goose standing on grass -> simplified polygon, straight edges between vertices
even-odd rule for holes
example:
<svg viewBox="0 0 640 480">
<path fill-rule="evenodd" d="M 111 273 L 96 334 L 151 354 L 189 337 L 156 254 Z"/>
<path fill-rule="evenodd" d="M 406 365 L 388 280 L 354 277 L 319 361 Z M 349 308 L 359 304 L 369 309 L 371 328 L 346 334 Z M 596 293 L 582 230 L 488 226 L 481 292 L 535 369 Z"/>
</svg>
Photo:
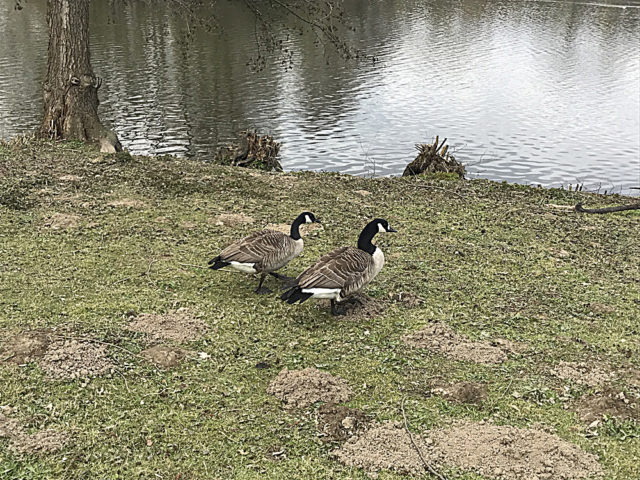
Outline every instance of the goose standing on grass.
<svg viewBox="0 0 640 480">
<path fill-rule="evenodd" d="M 336 303 L 358 292 L 368 285 L 371 281 L 381 270 L 384 264 L 384 256 L 382 250 L 371 243 L 374 236 L 380 232 L 397 232 L 383 219 L 375 219 L 366 225 L 359 236 L 357 248 L 353 247 L 340 247 L 323 256 L 297 278 L 295 285 L 282 295 L 281 299 L 290 304 L 301 303 L 310 298 L 331 299 L 331 314 L 340 316 L 346 312 L 338 310 Z"/>
<path fill-rule="evenodd" d="M 312 212 L 302 212 L 291 225 L 290 234 L 268 229 L 256 232 L 234 243 L 226 248 L 217 256 L 209 261 L 210 269 L 217 270 L 227 266 L 236 270 L 246 273 L 261 273 L 258 286 L 254 293 L 262 294 L 271 293 L 270 289 L 262 286 L 267 274 L 271 275 L 279 279 L 287 280 L 289 278 L 274 272 L 283 267 L 303 251 L 303 242 L 299 230 L 300 225 L 304 223 L 321 223 Z"/>
</svg>

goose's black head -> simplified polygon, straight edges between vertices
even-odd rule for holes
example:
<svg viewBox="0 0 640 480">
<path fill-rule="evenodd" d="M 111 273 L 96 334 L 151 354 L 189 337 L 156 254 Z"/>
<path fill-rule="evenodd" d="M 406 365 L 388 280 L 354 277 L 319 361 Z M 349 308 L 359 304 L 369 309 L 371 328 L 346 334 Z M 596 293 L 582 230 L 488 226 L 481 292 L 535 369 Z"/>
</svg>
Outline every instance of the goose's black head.
<svg viewBox="0 0 640 480">
<path fill-rule="evenodd" d="M 306 211 L 301 213 L 294 221 L 291 226 L 291 230 L 290 235 L 294 240 L 300 239 L 299 226 L 306 223 L 321 223 L 319 219 L 311 212 Z"/>
<path fill-rule="evenodd" d="M 378 233 L 395 232 L 398 231 L 389 226 L 387 220 L 378 218 L 368 223 L 364 228 L 358 240 L 358 248 L 372 254 L 375 252 L 375 247 L 371 242 L 374 236 Z"/>
</svg>

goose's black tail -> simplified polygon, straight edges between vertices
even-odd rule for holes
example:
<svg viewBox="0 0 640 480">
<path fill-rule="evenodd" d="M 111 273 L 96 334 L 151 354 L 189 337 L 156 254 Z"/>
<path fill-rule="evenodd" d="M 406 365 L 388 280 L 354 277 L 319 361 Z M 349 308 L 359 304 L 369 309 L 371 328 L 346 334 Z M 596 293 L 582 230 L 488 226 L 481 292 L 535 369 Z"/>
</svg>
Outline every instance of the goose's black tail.
<svg viewBox="0 0 640 480">
<path fill-rule="evenodd" d="M 281 297 L 281 299 L 289 304 L 293 304 L 299 301 L 301 303 L 305 301 L 313 295 L 312 293 L 302 292 L 301 286 L 294 286 L 285 292 Z"/>
<path fill-rule="evenodd" d="M 208 262 L 209 266 L 212 270 L 217 270 L 229 265 L 231 264 L 229 262 L 225 262 L 221 260 L 220 256 L 217 256 Z"/>
</svg>

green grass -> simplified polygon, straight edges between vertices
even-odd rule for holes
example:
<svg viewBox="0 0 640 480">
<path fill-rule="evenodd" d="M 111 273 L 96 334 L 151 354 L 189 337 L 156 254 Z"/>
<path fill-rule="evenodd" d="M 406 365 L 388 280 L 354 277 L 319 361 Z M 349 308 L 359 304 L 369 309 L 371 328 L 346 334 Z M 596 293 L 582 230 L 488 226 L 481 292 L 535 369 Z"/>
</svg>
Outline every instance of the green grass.
<svg viewBox="0 0 640 480">
<path fill-rule="evenodd" d="M 169 371 L 155 369 L 121 350 L 110 350 L 121 374 L 89 381 L 49 381 L 35 364 L 17 368 L 0 364 L 0 405 L 10 405 L 29 429 L 56 428 L 70 432 L 73 440 L 63 451 L 43 456 L 17 456 L 0 438 L 0 479 L 84 478 L 365 479 L 365 472 L 340 465 L 329 454 L 337 445 L 320 442 L 316 435 L 313 412 L 288 412 L 265 391 L 269 382 L 284 366 L 293 369 L 315 366 L 346 379 L 356 393 L 350 403 L 378 420 L 401 420 L 402 398 L 413 430 L 418 432 L 460 418 L 492 418 L 498 423 L 526 426 L 538 422 L 554 428 L 559 436 L 599 456 L 608 480 L 640 478 L 640 426 L 631 422 L 605 422 L 595 437 L 587 437 L 571 403 L 560 400 L 565 383 L 547 374 L 547 367 L 561 361 L 604 362 L 613 369 L 640 369 L 640 216 L 637 211 L 606 215 L 580 214 L 549 205 L 606 205 L 630 201 L 622 197 L 540 189 L 482 181 L 454 181 L 431 178 L 392 178 L 368 179 L 332 174 L 271 174 L 164 157 L 156 158 L 104 155 L 79 144 L 28 143 L 19 145 L 0 144 L 0 340 L 15 332 L 45 327 L 90 336 L 138 352 L 146 347 L 142 337 L 123 328 L 128 322 L 127 312 L 163 312 L 183 305 L 199 313 L 211 327 L 208 336 L 185 347 L 212 355 L 207 361 L 190 360 Z M 311 210 L 323 219 L 324 230 L 305 238 L 305 251 L 283 271 L 295 275 L 334 246 L 354 244 L 361 227 L 372 217 L 385 217 L 400 233 L 377 237 L 388 263 L 367 291 L 373 298 L 386 299 L 395 292 L 414 292 L 426 301 L 414 310 L 389 301 L 383 314 L 371 319 L 334 318 L 311 301 L 291 308 L 272 295 L 258 297 L 251 293 L 257 282 L 255 278 L 198 268 L 231 241 L 270 223 L 288 223 L 302 210 Z M 529 351 L 500 365 L 487 366 L 461 362 L 405 346 L 400 337 L 433 320 L 444 321 L 458 332 L 479 339 L 505 338 L 529 344 Z M 434 381 L 486 381 L 490 399 L 480 407 L 457 405 L 427 394 Z M 255 224 L 222 227 L 208 220 L 221 213 L 241 213 L 254 217 Z M 53 213 L 80 215 L 78 228 L 54 230 L 45 225 Z M 145 206 L 115 208 L 108 203 L 121 198 L 137 199 Z M 632 396 L 640 391 L 622 378 L 614 386 Z M 270 453 L 275 446 L 286 450 L 286 460 L 272 461 Z M 591 390 L 573 384 L 568 395 L 576 399 Z M 609 305 L 611 311 L 594 311 L 591 304 Z M 79 175 L 80 181 L 61 181 L 63 175 Z M 269 361 L 271 369 L 254 368 L 260 361 Z M 382 480 L 402 477 L 384 472 Z M 477 475 L 465 474 L 455 478 L 478 479 Z"/>
</svg>

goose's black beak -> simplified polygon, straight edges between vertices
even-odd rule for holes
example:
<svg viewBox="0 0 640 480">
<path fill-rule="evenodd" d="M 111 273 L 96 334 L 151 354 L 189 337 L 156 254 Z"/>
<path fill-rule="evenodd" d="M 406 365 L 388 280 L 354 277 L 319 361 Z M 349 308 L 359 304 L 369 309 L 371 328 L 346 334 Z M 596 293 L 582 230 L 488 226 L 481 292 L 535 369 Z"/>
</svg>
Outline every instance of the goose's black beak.
<svg viewBox="0 0 640 480">
<path fill-rule="evenodd" d="M 387 230 L 387 232 L 396 232 L 397 234 L 397 230 L 389 226 Z"/>
<path fill-rule="evenodd" d="M 315 219 L 315 223 L 319 223 L 320 224 L 322 223 L 320 219 L 316 217 Z"/>
</svg>

